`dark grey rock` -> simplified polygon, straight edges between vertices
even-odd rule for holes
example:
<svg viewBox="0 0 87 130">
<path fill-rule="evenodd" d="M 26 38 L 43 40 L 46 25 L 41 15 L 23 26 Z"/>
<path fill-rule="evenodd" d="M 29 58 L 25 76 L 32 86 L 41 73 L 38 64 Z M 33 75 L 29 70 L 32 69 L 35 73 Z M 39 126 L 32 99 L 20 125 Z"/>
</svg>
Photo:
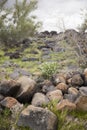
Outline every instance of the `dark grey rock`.
<svg viewBox="0 0 87 130">
<path fill-rule="evenodd" d="M 20 88 L 21 84 L 17 82 L 14 80 L 8 80 L 10 81 L 5 81 L 1 82 L 0 87 L 0 94 L 4 95 L 5 96 L 12 96 L 13 97 L 14 95 L 15 97 L 18 92 Z"/>
</svg>

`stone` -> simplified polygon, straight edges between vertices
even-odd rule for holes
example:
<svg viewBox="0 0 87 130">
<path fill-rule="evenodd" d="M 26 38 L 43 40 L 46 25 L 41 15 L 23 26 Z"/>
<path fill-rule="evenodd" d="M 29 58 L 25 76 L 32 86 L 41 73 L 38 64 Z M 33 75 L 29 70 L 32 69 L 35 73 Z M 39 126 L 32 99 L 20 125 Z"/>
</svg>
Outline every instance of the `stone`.
<svg viewBox="0 0 87 130">
<path fill-rule="evenodd" d="M 77 74 L 73 75 L 71 82 L 72 86 L 79 86 L 83 85 L 84 82 L 80 74 Z"/>
<path fill-rule="evenodd" d="M 84 75 L 87 76 L 87 67 L 84 71 Z"/>
<path fill-rule="evenodd" d="M 87 86 L 87 67 L 84 71 L 84 85 Z"/>
<path fill-rule="evenodd" d="M 70 87 L 68 90 L 68 94 L 77 95 L 78 95 L 79 91 L 75 88 L 74 87 Z"/>
<path fill-rule="evenodd" d="M 0 94 L 4 95 L 5 96 L 10 96 L 15 97 L 18 92 L 20 88 L 21 84 L 14 80 L 9 80 L 7 81 L 3 81 L 0 85 Z"/>
<path fill-rule="evenodd" d="M 46 130 L 57 130 L 57 120 L 58 122 L 56 115 L 51 112 L 50 110 L 38 107 L 35 107 L 31 105 L 29 106 L 21 112 L 20 117 L 19 115 L 18 123 L 17 121 L 18 126 L 29 127 L 33 130 L 43 130 L 41 129 Z"/>
<path fill-rule="evenodd" d="M 75 103 L 76 105 L 76 109 L 78 110 L 87 111 L 87 95 L 80 95 L 77 99 Z"/>
<path fill-rule="evenodd" d="M 0 94 L 0 101 L 2 101 L 5 97 L 4 96 Z"/>
<path fill-rule="evenodd" d="M 64 93 L 67 92 L 68 86 L 64 83 L 60 83 L 55 87 L 60 90 Z"/>
<path fill-rule="evenodd" d="M 58 85 L 60 83 L 66 83 L 66 80 L 64 76 L 60 74 L 55 74 L 57 75 L 53 75 L 53 79 L 52 80 L 54 84 L 54 85 Z"/>
<path fill-rule="evenodd" d="M 66 99 L 70 100 L 69 101 L 74 103 L 76 100 L 78 96 L 79 95 L 69 94 L 64 94 L 63 98 Z"/>
<path fill-rule="evenodd" d="M 35 94 L 32 100 L 31 104 L 35 106 L 42 107 L 40 106 L 47 105 L 49 102 L 49 100 L 44 94 L 40 93 L 35 93 Z"/>
<path fill-rule="evenodd" d="M 14 98 L 11 97 L 7 97 L 3 99 L 0 103 L 1 106 L 7 108 L 11 108 L 17 104 L 21 104 Z"/>
<path fill-rule="evenodd" d="M 19 78 L 19 76 L 20 76 L 18 72 L 14 72 L 10 74 L 10 78 L 14 80 L 17 80 L 15 79 Z"/>
<path fill-rule="evenodd" d="M 87 95 L 87 87 L 80 87 L 79 92 L 83 95 Z"/>
<path fill-rule="evenodd" d="M 42 87 L 42 92 L 46 94 L 48 92 L 55 90 L 55 88 L 51 81 L 47 80 L 44 80 Z"/>
<path fill-rule="evenodd" d="M 19 92 L 16 97 L 19 102 L 26 103 L 30 102 L 33 96 L 36 91 L 36 82 L 32 79 L 26 76 L 23 76 L 21 77 L 16 81 L 19 82 L 21 85 Z"/>
<path fill-rule="evenodd" d="M 23 104 L 20 104 L 15 98 L 9 97 L 7 97 L 3 99 L 0 103 L 1 108 L 4 108 L 2 107 L 10 109 L 11 113 L 11 116 L 15 119 L 18 115 L 23 109 Z"/>
<path fill-rule="evenodd" d="M 67 99 L 63 99 L 63 100 L 59 102 L 56 106 L 57 110 L 62 110 L 66 109 L 71 110 L 75 110 L 76 109 L 76 105 L 68 100 Z"/>
<path fill-rule="evenodd" d="M 63 99 L 62 91 L 60 90 L 53 90 L 55 91 L 48 92 L 46 95 L 50 101 L 59 101 Z"/>
</svg>

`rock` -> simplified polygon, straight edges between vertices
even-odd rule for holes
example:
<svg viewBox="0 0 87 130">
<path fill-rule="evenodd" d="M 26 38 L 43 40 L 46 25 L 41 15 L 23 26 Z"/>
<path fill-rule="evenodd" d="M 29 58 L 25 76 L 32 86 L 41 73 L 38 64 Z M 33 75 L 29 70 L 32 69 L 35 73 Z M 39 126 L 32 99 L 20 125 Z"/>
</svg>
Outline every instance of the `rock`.
<svg viewBox="0 0 87 130">
<path fill-rule="evenodd" d="M 48 92 L 55 90 L 55 88 L 51 81 L 47 80 L 46 79 L 43 83 L 42 88 L 42 92 L 46 94 Z"/>
<path fill-rule="evenodd" d="M 14 98 L 11 97 L 7 97 L 3 99 L 0 103 L 1 106 L 7 108 L 11 108 L 17 104 L 21 104 Z"/>
<path fill-rule="evenodd" d="M 87 87 L 80 87 L 79 90 L 79 92 L 83 95 L 87 95 Z"/>
<path fill-rule="evenodd" d="M 77 99 L 75 103 L 76 105 L 76 107 L 78 110 L 87 111 L 87 95 L 80 95 Z"/>
<path fill-rule="evenodd" d="M 18 72 L 14 72 L 10 74 L 10 78 L 14 80 L 15 80 L 20 76 Z"/>
<path fill-rule="evenodd" d="M 0 94 L 4 95 L 5 96 L 10 96 L 15 97 L 18 92 L 20 88 L 21 84 L 14 80 L 9 80 L 7 81 L 3 81 L 0 85 Z"/>
<path fill-rule="evenodd" d="M 74 103 L 76 100 L 78 96 L 79 95 L 69 94 L 64 94 L 63 98 L 66 99 L 70 100 L 69 101 Z"/>
<path fill-rule="evenodd" d="M 84 75 L 87 76 L 87 67 L 84 71 Z"/>
<path fill-rule="evenodd" d="M 1 108 L 6 108 L 10 109 L 11 113 L 11 115 L 14 119 L 17 118 L 18 114 L 22 111 L 20 110 L 23 110 L 23 104 L 20 104 L 15 98 L 9 97 L 7 97 L 3 99 L 0 103 Z"/>
<path fill-rule="evenodd" d="M 21 77 L 16 81 L 19 82 L 21 85 L 19 92 L 16 97 L 18 101 L 23 103 L 30 102 L 32 98 L 32 97 L 36 91 L 36 82 L 32 79 L 26 76 L 23 76 Z"/>
<path fill-rule="evenodd" d="M 55 87 L 60 90 L 64 93 L 67 92 L 68 86 L 64 83 L 60 83 Z"/>
<path fill-rule="evenodd" d="M 13 53 L 10 53 L 9 57 L 10 55 L 10 59 L 16 59 L 20 58 L 21 55 L 19 51 L 17 51 Z"/>
<path fill-rule="evenodd" d="M 84 82 L 80 74 L 75 74 L 72 78 L 71 82 L 72 86 L 79 86 L 83 85 Z"/>
<path fill-rule="evenodd" d="M 39 61 L 39 58 L 33 58 L 35 57 L 29 58 L 26 57 L 22 58 L 22 60 L 23 62 L 28 61 Z"/>
<path fill-rule="evenodd" d="M 54 85 L 58 85 L 60 83 L 66 83 L 66 80 L 64 76 L 59 74 L 55 74 L 57 75 L 53 75 L 53 79 L 52 80 L 54 84 Z"/>
<path fill-rule="evenodd" d="M 48 98 L 43 94 L 41 93 L 35 93 L 35 94 L 32 100 L 31 104 L 35 106 L 39 106 L 38 107 L 43 105 L 47 105 L 49 102 Z"/>
<path fill-rule="evenodd" d="M 0 94 L 0 101 L 2 101 L 5 97 L 4 96 Z"/>
<path fill-rule="evenodd" d="M 76 109 L 76 105 L 68 100 L 66 99 L 65 99 L 61 101 L 57 104 L 57 107 L 56 105 L 57 110 L 64 110 L 65 109 L 72 110 Z"/>
<path fill-rule="evenodd" d="M 53 36 L 57 35 L 57 32 L 56 31 L 52 31 L 51 30 L 50 35 Z"/>
<path fill-rule="evenodd" d="M 68 93 L 74 95 L 78 95 L 79 91 L 75 88 L 74 87 L 70 87 L 68 90 Z"/>
<path fill-rule="evenodd" d="M 56 115 L 55 115 L 50 111 L 49 110 L 38 107 L 35 107 L 31 105 L 29 106 L 21 112 L 21 113 L 19 117 L 18 122 L 17 121 L 18 126 L 22 126 L 25 127 L 25 126 L 29 127 L 33 130 L 43 130 L 41 129 L 46 130 L 57 130 L 57 119 Z"/>
<path fill-rule="evenodd" d="M 61 90 L 55 90 L 50 92 L 49 92 L 46 94 L 49 100 L 54 101 L 59 101 L 63 99 L 63 96 Z"/>
<path fill-rule="evenodd" d="M 84 85 L 87 86 L 87 67 L 84 71 Z"/>
</svg>

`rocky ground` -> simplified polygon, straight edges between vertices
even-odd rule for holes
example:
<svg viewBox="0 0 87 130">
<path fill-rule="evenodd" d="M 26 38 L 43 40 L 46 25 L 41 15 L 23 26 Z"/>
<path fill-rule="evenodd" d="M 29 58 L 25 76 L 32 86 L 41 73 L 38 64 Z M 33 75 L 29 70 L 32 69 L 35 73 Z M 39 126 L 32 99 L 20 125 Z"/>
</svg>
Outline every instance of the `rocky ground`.
<svg viewBox="0 0 87 130">
<path fill-rule="evenodd" d="M 50 32 L 46 31 L 36 35 L 34 38 L 30 38 L 16 43 L 14 48 L 5 48 L 1 45 L 0 58 L 0 129 L 3 130 L 31 130 L 29 129 L 36 130 L 74 130 L 74 129 L 79 130 L 87 130 L 87 70 L 86 66 L 87 62 L 87 45 L 86 41 L 87 37 L 87 34 L 83 34 L 79 33 L 74 30 L 67 30 L 66 32 L 57 34 L 55 31 Z M 56 74 L 51 75 L 49 79 L 44 78 L 39 68 L 44 62 L 49 63 L 57 62 L 57 70 Z"/>
<path fill-rule="evenodd" d="M 1 45 L 0 54 L 0 68 L 1 80 L 7 78 L 16 79 L 22 75 L 26 75 L 28 76 L 35 73 L 40 73 L 40 71 L 39 67 L 42 63 L 49 62 L 56 62 L 58 65 L 58 71 L 67 71 L 79 69 L 87 65 L 87 42 L 86 44 L 87 38 L 87 34 L 83 34 L 79 33 L 74 30 L 67 30 L 63 33 L 59 33 L 58 35 L 55 31 L 50 32 L 50 33 L 46 31 L 36 35 L 34 38 L 29 38 L 19 42 L 13 42 L 15 43 L 11 45 L 15 47 L 11 47 L 10 49 L 6 47 L 6 48 Z"/>
</svg>

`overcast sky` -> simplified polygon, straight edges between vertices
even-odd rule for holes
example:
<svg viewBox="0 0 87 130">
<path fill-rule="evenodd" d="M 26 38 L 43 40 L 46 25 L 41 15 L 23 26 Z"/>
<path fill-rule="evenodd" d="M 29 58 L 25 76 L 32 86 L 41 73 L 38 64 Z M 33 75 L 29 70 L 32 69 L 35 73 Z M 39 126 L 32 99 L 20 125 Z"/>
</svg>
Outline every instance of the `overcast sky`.
<svg viewBox="0 0 87 130">
<path fill-rule="evenodd" d="M 80 10 L 85 10 L 87 7 L 87 0 L 38 0 L 38 8 L 35 12 L 36 16 L 37 14 L 38 19 L 42 21 L 43 23 L 43 28 L 41 29 L 46 30 L 54 30 L 61 31 L 63 29 L 71 28 L 75 28 L 82 23 L 82 19 L 83 20 L 81 15 L 82 11 Z M 9 3 L 7 4 L 11 5 L 14 1 L 15 0 L 9 0 Z M 19 0 L 21 1 L 23 0 Z M 29 1 L 31 0 L 27 0 Z"/>
</svg>

